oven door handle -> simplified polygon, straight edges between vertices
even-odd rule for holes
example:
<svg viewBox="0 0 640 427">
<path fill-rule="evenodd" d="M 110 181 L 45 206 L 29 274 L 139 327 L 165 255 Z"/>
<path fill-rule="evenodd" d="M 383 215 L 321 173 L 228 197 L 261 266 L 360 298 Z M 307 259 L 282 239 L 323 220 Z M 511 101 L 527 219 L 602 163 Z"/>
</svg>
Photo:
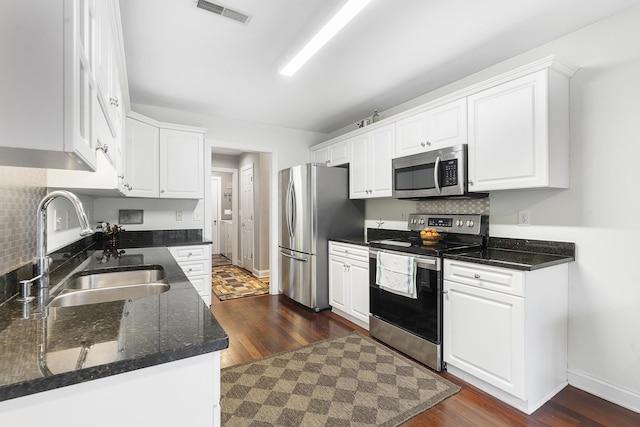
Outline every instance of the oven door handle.
<svg viewBox="0 0 640 427">
<path fill-rule="evenodd" d="M 416 266 L 433 267 L 437 266 L 437 261 L 432 259 L 414 259 Z"/>
<path fill-rule="evenodd" d="M 441 189 L 439 180 L 440 172 L 440 167 L 441 159 L 439 155 L 436 159 L 435 163 L 434 172 L 434 182 L 436 190 L 438 194 L 441 194 Z"/>
</svg>

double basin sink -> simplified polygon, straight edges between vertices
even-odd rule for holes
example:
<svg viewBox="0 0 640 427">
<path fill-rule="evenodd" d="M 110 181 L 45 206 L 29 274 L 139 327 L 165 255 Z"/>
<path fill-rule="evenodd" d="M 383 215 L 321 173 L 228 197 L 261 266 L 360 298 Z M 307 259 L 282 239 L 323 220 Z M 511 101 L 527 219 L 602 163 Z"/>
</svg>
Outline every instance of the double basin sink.
<svg viewBox="0 0 640 427">
<path fill-rule="evenodd" d="M 147 265 L 138 267 L 110 268 L 83 271 L 73 274 L 53 289 L 47 307 L 66 307 L 133 299 L 160 294 L 169 290 L 170 286 L 166 277 L 163 267 L 159 265 Z"/>
</svg>

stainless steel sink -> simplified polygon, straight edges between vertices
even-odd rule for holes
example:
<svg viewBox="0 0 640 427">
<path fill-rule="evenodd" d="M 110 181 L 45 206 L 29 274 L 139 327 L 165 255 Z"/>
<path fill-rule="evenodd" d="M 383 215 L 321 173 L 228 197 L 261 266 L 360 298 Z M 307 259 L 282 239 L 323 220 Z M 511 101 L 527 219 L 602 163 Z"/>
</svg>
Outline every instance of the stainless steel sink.
<svg viewBox="0 0 640 427">
<path fill-rule="evenodd" d="M 140 298 L 147 296 L 158 295 L 170 289 L 163 267 L 154 265 L 133 269 L 104 269 L 80 272 L 70 277 L 55 290 L 50 301 L 47 305 L 51 307 L 65 307 Z"/>
</svg>

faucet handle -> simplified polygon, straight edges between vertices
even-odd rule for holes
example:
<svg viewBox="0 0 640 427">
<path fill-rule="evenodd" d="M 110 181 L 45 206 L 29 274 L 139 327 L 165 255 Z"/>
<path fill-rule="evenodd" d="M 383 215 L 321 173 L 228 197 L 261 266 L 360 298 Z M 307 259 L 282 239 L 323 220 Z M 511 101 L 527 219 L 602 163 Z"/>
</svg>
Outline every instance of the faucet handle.
<svg viewBox="0 0 640 427">
<path fill-rule="evenodd" d="M 31 295 L 31 286 L 33 282 L 40 279 L 42 276 L 41 274 L 30 279 L 20 281 L 21 289 L 21 296 L 16 300 L 26 303 L 31 301 L 36 298 Z"/>
</svg>

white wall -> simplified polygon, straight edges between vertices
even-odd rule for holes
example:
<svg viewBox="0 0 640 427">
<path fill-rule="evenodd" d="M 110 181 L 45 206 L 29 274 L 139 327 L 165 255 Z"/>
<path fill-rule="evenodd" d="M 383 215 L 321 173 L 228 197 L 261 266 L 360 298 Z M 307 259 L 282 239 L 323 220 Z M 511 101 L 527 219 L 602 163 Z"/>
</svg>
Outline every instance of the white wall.
<svg viewBox="0 0 640 427">
<path fill-rule="evenodd" d="M 47 252 L 55 251 L 83 238 L 80 235 L 80 224 L 75 210 L 70 201 L 62 197 L 53 200 L 47 209 Z M 92 197 L 75 193 L 81 201 L 90 224 L 95 228 L 97 225 L 94 214 L 94 200 Z M 66 222 L 67 212 L 69 221 L 67 228 L 59 231 L 55 231 L 55 213 Z"/>
<path fill-rule="evenodd" d="M 640 274 L 634 266 L 638 261 L 640 234 L 640 221 L 636 220 L 638 191 L 635 186 L 640 182 L 640 46 L 640 6 L 595 24 L 394 108 L 380 114 L 384 118 L 551 54 L 556 54 L 560 60 L 580 68 L 570 83 L 570 189 L 493 192 L 490 196 L 490 236 L 576 242 L 577 247 L 576 262 L 569 264 L 569 379 L 571 384 L 640 413 Z M 392 223 L 407 206 L 398 203 L 393 211 L 393 201 L 386 199 L 374 204 L 367 203 L 367 223 L 372 224 L 379 216 Z M 516 226 L 516 212 L 521 209 L 531 210 L 531 227 Z M 340 130 L 330 134 L 334 137 L 345 132 Z"/>
<path fill-rule="evenodd" d="M 188 229 L 200 229 L 204 227 L 204 205 L 201 200 L 181 199 L 156 199 L 134 198 L 96 198 L 93 204 L 94 217 L 96 221 L 107 221 L 112 224 L 119 223 L 119 209 L 143 209 L 143 224 L 124 224 L 123 228 L 127 230 Z M 178 221 L 176 217 L 176 211 L 182 212 L 182 220 Z M 194 219 L 194 212 L 200 219 Z"/>
</svg>

